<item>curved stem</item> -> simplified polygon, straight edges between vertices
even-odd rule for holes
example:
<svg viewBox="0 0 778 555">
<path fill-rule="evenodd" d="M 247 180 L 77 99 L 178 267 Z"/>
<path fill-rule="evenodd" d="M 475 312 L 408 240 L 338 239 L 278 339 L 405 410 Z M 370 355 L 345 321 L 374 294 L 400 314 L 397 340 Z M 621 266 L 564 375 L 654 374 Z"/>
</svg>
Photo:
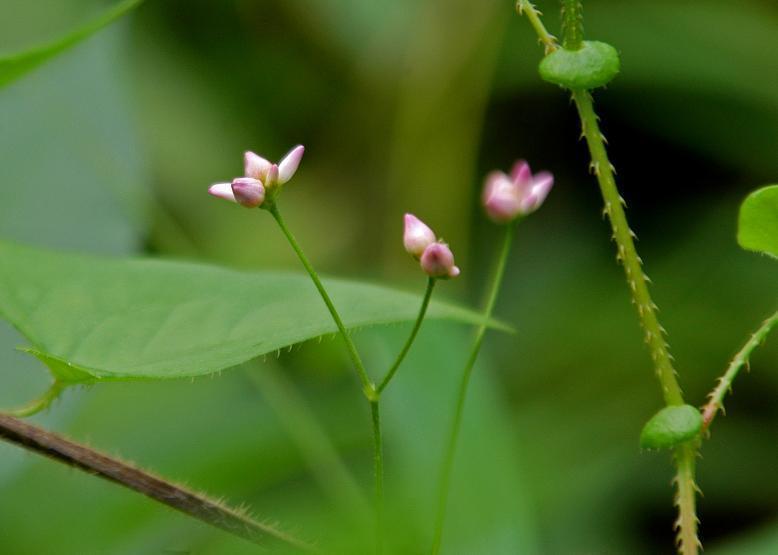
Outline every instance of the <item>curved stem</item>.
<svg viewBox="0 0 778 555">
<path fill-rule="evenodd" d="M 355 367 L 363 388 L 363 392 L 370 404 L 373 428 L 374 452 L 374 470 L 376 501 L 376 551 L 379 555 L 382 549 L 383 533 L 383 450 L 379 408 L 378 404 L 380 395 L 368 375 L 360 356 L 333 303 L 316 272 L 292 233 L 286 225 L 278 209 L 276 201 L 268 209 L 308 273 L 330 313 L 345 343 L 350 357 Z"/>
<path fill-rule="evenodd" d="M 519 15 L 525 15 L 538 36 L 540 41 L 544 46 L 546 54 L 556 50 L 559 46 L 556 37 L 550 34 L 540 19 L 541 14 L 530 0 L 518 0 L 516 4 L 516 9 Z"/>
<path fill-rule="evenodd" d="M 708 402 L 703 408 L 703 431 L 708 429 L 719 410 L 723 410 L 723 399 L 731 389 L 733 381 L 742 367 L 746 366 L 753 351 L 762 344 L 770 332 L 778 323 L 778 311 L 766 320 L 751 336 L 747 342 L 735 356 L 729 365 L 724 375 L 719 380 L 718 384 L 708 396 Z"/>
<path fill-rule="evenodd" d="M 294 236 L 286 225 L 278 209 L 278 203 L 274 203 L 268 210 L 272 215 L 309 275 L 332 317 L 347 348 L 348 353 L 354 365 L 366 396 L 370 401 L 375 395 L 375 387 L 370 380 L 360 356 L 346 328 L 329 295 L 323 285 L 316 271 L 308 259 Z"/>
<path fill-rule="evenodd" d="M 11 416 L 22 418 L 34 415 L 48 408 L 51 404 L 67 386 L 61 382 L 55 380 L 43 395 L 38 398 L 19 408 L 7 411 Z"/>
<path fill-rule="evenodd" d="M 505 233 L 491 287 L 483 315 L 483 321 L 476 332 L 470 354 L 465 364 L 459 386 L 453 422 L 441 467 L 438 498 L 431 553 L 435 555 L 440 552 L 452 471 L 469 383 L 474 365 L 480 351 L 487 327 L 487 323 L 491 317 L 502 282 L 515 228 L 515 221 L 505 227 Z"/>
<path fill-rule="evenodd" d="M 419 313 L 410 334 L 398 356 L 377 388 L 378 394 L 382 393 L 393 377 L 399 368 L 410 349 L 417 335 L 425 316 L 432 294 L 435 285 L 437 280 L 431 276 L 428 280 L 426 289 Z"/>
<path fill-rule="evenodd" d="M 244 511 L 227 506 L 224 502 L 211 499 L 202 494 L 193 492 L 114 458 L 8 415 L 0 413 L 0 438 L 28 450 L 128 488 L 190 516 L 259 545 L 267 545 L 267 540 L 272 539 L 291 545 L 303 551 L 311 552 L 315 551 L 312 546 L 269 525 L 255 520 Z"/>
</svg>

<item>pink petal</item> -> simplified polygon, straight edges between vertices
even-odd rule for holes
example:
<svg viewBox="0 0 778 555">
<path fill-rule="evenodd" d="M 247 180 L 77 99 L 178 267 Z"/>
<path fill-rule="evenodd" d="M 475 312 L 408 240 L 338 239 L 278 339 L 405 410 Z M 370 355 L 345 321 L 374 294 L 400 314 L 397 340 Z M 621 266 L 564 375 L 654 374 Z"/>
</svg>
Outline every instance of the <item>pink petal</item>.
<svg viewBox="0 0 778 555">
<path fill-rule="evenodd" d="M 305 149 L 303 145 L 298 145 L 289 151 L 289 153 L 278 163 L 279 175 L 278 180 L 280 184 L 284 184 L 290 180 L 297 170 L 303 156 Z"/>
<path fill-rule="evenodd" d="M 250 151 L 246 151 L 244 154 L 244 176 L 264 181 L 271 164 L 269 161 Z"/>
<path fill-rule="evenodd" d="M 553 186 L 554 180 L 553 175 L 549 172 L 544 171 L 535 175 L 529 192 L 522 200 L 522 212 L 528 214 L 536 210 L 542 205 Z"/>
<path fill-rule="evenodd" d="M 487 178 L 483 198 L 483 205 L 488 216 L 494 221 L 498 223 L 506 223 L 512 220 L 519 214 L 520 208 L 520 198 L 518 188 L 515 184 L 508 176 L 501 172 L 492 172 Z"/>
<path fill-rule="evenodd" d="M 520 188 L 529 184 L 533 178 L 529 164 L 524 160 L 518 160 L 514 165 L 511 172 L 511 180 Z"/>
<path fill-rule="evenodd" d="M 231 183 L 218 183 L 213 185 L 208 189 L 208 193 L 216 197 L 224 199 L 233 202 L 237 202 L 233 193 Z"/>
</svg>

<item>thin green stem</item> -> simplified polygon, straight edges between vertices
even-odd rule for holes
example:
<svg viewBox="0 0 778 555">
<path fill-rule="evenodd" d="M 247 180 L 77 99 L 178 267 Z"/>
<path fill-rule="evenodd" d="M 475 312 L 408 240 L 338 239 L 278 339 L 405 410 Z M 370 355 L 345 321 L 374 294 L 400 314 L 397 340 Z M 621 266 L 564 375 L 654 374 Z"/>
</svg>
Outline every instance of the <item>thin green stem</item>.
<svg viewBox="0 0 778 555">
<path fill-rule="evenodd" d="M 384 514 L 383 455 L 381 425 L 379 403 L 379 399 L 370 400 L 371 413 L 373 426 L 374 444 L 374 467 L 375 489 L 376 551 L 377 555 L 381 555 L 383 550 L 384 532 Z"/>
<path fill-rule="evenodd" d="M 287 226 L 279 211 L 277 202 L 273 204 L 268 210 L 274 218 L 312 280 L 334 321 L 347 348 L 348 353 L 354 365 L 366 396 L 371 401 L 375 396 L 375 387 L 372 383 L 350 335 L 324 286 L 315 270 L 292 233 Z"/>
<path fill-rule="evenodd" d="M 708 429 L 719 410 L 723 410 L 723 399 L 731 389 L 733 381 L 743 367 L 747 365 L 750 357 L 754 350 L 762 344 L 772 329 L 778 325 L 778 311 L 771 316 L 754 332 L 746 343 L 732 360 L 723 376 L 719 380 L 717 385 L 709 395 L 707 404 L 703 408 L 703 431 Z"/>
<path fill-rule="evenodd" d="M 435 555 L 440 551 L 445 520 L 452 471 L 470 379 L 474 365 L 480 351 L 487 327 L 487 322 L 491 319 L 503 278 L 515 228 L 515 221 L 505 227 L 505 233 L 496 268 L 484 311 L 482 322 L 476 332 L 470 354 L 465 364 L 459 386 L 453 422 L 441 467 L 437 506 L 431 553 Z"/>
<path fill-rule="evenodd" d="M 380 555 L 383 542 L 383 450 L 379 408 L 378 404 L 380 395 L 368 375 L 360 356 L 331 299 L 315 270 L 292 233 L 286 225 L 279 211 L 277 202 L 273 202 L 268 209 L 308 273 L 330 313 L 345 343 L 350 357 L 355 367 L 363 388 L 363 393 L 369 402 L 372 416 L 374 448 L 374 467 L 376 502 L 375 510 L 376 516 L 376 552 Z"/>
<path fill-rule="evenodd" d="M 378 394 L 381 394 L 392 379 L 402 363 L 410 349 L 417 335 L 423 321 L 437 280 L 431 276 L 428 280 L 426 289 L 422 303 L 416 320 L 410 334 L 398 356 L 377 388 Z"/>
<path fill-rule="evenodd" d="M 543 23 L 540 18 L 541 12 L 535 7 L 533 3 L 527 0 L 518 0 L 516 3 L 517 14 L 526 16 L 528 20 L 534 29 L 544 47 L 546 54 L 556 50 L 559 46 L 556 37 L 550 34 Z"/>
<path fill-rule="evenodd" d="M 21 418 L 28 417 L 47 409 L 66 387 L 63 383 L 55 380 L 45 393 L 38 398 L 19 408 L 7 411 L 8 415 Z"/>
<path fill-rule="evenodd" d="M 590 94 L 583 90 L 574 90 L 572 94 L 582 123 L 582 130 L 589 148 L 592 161 L 591 168 L 597 178 L 605 205 L 604 211 L 608 215 L 617 247 L 617 258 L 623 266 L 629 287 L 644 333 L 644 338 L 649 348 L 662 389 L 666 405 L 683 405 L 683 399 L 667 344 L 664 338 L 664 329 L 659 323 L 656 312 L 657 308 L 652 300 L 648 290 L 647 279 L 642 269 L 642 262 L 636 251 L 633 233 L 629 227 L 624 209 L 624 201 L 618 191 L 615 181 L 613 168 L 609 161 L 603 138 Z"/>
</svg>

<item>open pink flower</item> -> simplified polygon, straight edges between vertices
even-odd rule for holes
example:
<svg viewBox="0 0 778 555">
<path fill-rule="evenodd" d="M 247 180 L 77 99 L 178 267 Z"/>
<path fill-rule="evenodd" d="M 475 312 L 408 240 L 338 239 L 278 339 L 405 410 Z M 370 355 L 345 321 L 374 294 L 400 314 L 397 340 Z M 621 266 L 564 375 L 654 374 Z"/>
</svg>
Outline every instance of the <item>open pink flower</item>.
<svg viewBox="0 0 778 555">
<path fill-rule="evenodd" d="M 510 176 L 500 171 L 491 172 L 486 179 L 482 200 L 485 209 L 489 217 L 497 223 L 507 223 L 518 217 L 527 215 L 538 209 L 542 204 L 553 186 L 554 178 L 550 172 L 543 171 L 533 175 L 527 162 L 522 159 L 515 164 Z"/>
<path fill-rule="evenodd" d="M 250 208 L 261 206 L 265 200 L 266 193 L 273 190 L 276 186 L 282 185 L 290 180 L 298 168 L 305 150 L 302 145 L 297 145 L 277 164 L 271 163 L 264 158 L 250 151 L 244 153 L 244 177 L 239 177 L 228 183 L 218 183 L 211 186 L 207 191 L 212 195 L 241 205 Z"/>
</svg>

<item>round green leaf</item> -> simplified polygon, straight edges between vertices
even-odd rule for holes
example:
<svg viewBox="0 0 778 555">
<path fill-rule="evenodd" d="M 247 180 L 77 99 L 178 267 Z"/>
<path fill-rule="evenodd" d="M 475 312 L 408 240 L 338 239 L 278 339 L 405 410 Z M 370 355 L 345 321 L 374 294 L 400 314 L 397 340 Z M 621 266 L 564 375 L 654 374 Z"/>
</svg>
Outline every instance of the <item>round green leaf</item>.
<svg viewBox="0 0 778 555">
<path fill-rule="evenodd" d="M 744 249 L 761 252 L 778 258 L 778 185 L 772 185 L 760 189 L 750 194 L 740 206 L 737 241 Z"/>
<path fill-rule="evenodd" d="M 678 405 L 664 408 L 655 414 L 644 426 L 640 438 L 640 444 L 642 448 L 652 449 L 671 448 L 690 440 L 697 436 L 701 429 L 703 422 L 702 417 L 698 409 L 690 405 Z"/>
<path fill-rule="evenodd" d="M 569 89 L 592 89 L 603 86 L 612 80 L 619 71 L 620 67 L 619 56 L 615 48 L 606 43 L 597 41 L 584 41 L 582 47 L 577 50 L 558 49 L 548 55 L 540 62 L 539 71 L 542 78 L 547 81 Z"/>
</svg>

